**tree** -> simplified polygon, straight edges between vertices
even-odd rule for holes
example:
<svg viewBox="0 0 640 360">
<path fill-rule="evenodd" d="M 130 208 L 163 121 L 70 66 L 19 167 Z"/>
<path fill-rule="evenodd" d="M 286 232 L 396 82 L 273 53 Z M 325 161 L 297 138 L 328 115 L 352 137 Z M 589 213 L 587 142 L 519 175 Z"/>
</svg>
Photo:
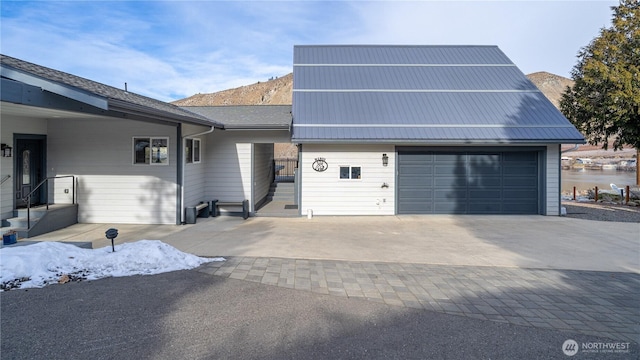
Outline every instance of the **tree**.
<svg viewBox="0 0 640 360">
<path fill-rule="evenodd" d="M 565 92 L 560 103 L 561 111 L 585 136 L 590 144 L 595 145 L 602 144 L 602 149 L 608 149 L 610 139 L 614 150 L 618 150 L 628 144 L 637 150 L 636 160 L 637 168 L 640 155 L 640 116 L 639 112 L 640 96 L 640 2 L 636 0 L 621 0 L 618 6 L 612 7 L 613 15 L 611 27 L 601 29 L 600 34 L 578 53 L 578 61 L 571 73 L 574 85 Z M 636 171 L 636 183 L 640 186 L 640 171 Z"/>
</svg>

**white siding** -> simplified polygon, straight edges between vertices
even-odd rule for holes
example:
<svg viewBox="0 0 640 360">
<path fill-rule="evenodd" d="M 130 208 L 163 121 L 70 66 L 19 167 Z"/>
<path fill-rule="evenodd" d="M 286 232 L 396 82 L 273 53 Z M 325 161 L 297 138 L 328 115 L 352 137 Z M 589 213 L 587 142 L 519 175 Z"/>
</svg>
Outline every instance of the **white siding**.
<svg viewBox="0 0 640 360">
<path fill-rule="evenodd" d="M 47 135 L 47 124 L 46 120 L 23 117 L 15 117 L 2 114 L 0 118 L 0 141 L 14 148 L 14 134 L 26 134 Z M 15 154 L 12 154 L 12 157 L 0 157 L 0 179 L 4 179 L 7 175 L 11 175 L 0 187 L 0 212 L 2 219 L 13 218 L 14 200 L 14 194 L 13 190 L 14 180 L 13 175 Z"/>
<path fill-rule="evenodd" d="M 546 215 L 554 215 L 556 216 L 560 214 L 560 193 L 561 189 L 560 178 L 560 160 L 561 156 L 560 151 L 560 145 L 548 145 L 546 155 Z"/>
<path fill-rule="evenodd" d="M 272 182 L 273 170 L 273 144 L 254 144 L 254 158 L 253 162 L 254 172 L 254 202 L 259 202 L 267 196 Z"/>
<path fill-rule="evenodd" d="M 254 163 L 251 153 L 261 153 L 257 161 L 261 162 L 270 155 L 254 148 L 255 143 L 259 149 L 275 142 L 288 142 L 290 139 L 288 131 L 221 131 L 217 130 L 210 134 L 206 135 L 206 151 L 203 161 L 207 163 L 205 176 L 206 180 L 205 192 L 208 199 L 217 199 L 221 201 L 240 201 L 246 199 L 250 201 L 250 211 L 254 211 L 255 205 L 253 201 L 259 201 L 266 185 L 261 182 L 256 183 L 256 197 L 253 193 L 252 174 Z M 257 174 L 256 180 L 264 175 Z M 263 173 L 265 168 L 263 167 L 259 172 Z M 271 149 L 271 158 L 273 153 Z M 238 209 L 229 209 L 235 211 Z"/>
<path fill-rule="evenodd" d="M 395 211 L 395 150 L 393 145 L 326 145 L 304 144 L 302 148 L 302 157 L 300 165 L 302 193 L 301 205 L 301 211 L 304 216 L 311 209 L 314 215 L 393 215 Z M 339 179 L 339 166 L 361 166 L 361 179 Z M 325 158 L 329 168 L 323 172 L 317 172 L 312 169 L 313 162 L 320 157 Z M 384 167 L 382 163 L 382 153 L 387 153 L 389 160 L 388 166 Z M 387 183 L 390 187 L 382 188 L 382 183 Z"/>
<path fill-rule="evenodd" d="M 53 119 L 48 121 L 48 176 L 73 174 L 78 176 L 77 198 L 79 206 L 79 223 L 125 223 L 176 224 L 177 185 L 176 158 L 177 140 L 175 127 L 135 121 L 109 118 L 110 119 Z M 132 142 L 133 136 L 169 137 L 169 165 L 133 165 Z"/>
<path fill-rule="evenodd" d="M 212 199 L 206 198 L 206 162 L 205 151 L 206 145 L 202 138 L 200 137 L 195 139 L 200 139 L 201 153 L 201 163 L 186 163 L 184 168 L 185 174 L 184 185 L 184 206 L 187 207 L 193 206 L 202 201 L 209 201 Z"/>
<path fill-rule="evenodd" d="M 221 201 L 241 201 L 245 199 L 251 199 L 251 177 L 252 163 L 251 159 L 252 151 L 252 147 L 251 143 L 236 143 L 236 139 L 229 137 L 226 132 L 217 131 L 207 137 L 207 143 L 205 155 L 206 167 L 206 181 L 205 188 L 208 199 L 217 199 Z"/>
</svg>

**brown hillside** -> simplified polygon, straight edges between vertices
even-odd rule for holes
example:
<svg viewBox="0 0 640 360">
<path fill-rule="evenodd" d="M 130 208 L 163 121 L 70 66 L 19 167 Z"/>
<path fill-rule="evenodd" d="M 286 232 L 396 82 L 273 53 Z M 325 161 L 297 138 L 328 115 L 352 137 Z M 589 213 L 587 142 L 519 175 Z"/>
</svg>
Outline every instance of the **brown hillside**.
<svg viewBox="0 0 640 360">
<path fill-rule="evenodd" d="M 190 97 L 172 102 L 175 106 L 211 106 L 234 105 L 287 105 L 292 104 L 292 95 L 293 75 L 291 73 L 282 77 L 267 81 L 213 93 L 201 94 L 197 94 Z"/>
<path fill-rule="evenodd" d="M 179 100 L 172 103 L 179 106 L 209 106 L 232 105 L 286 105 L 292 103 L 292 95 L 293 75 L 291 73 L 279 78 L 254 84 L 226 90 L 214 93 L 198 94 Z M 538 72 L 526 75 L 545 95 L 558 108 L 561 96 L 568 86 L 573 86 L 573 81 L 567 78 L 546 72 Z"/>
<path fill-rule="evenodd" d="M 567 87 L 573 86 L 573 80 L 561 76 L 546 72 L 538 72 L 526 75 L 529 80 L 533 82 L 548 99 L 558 108 L 562 95 L 566 90 Z"/>
</svg>

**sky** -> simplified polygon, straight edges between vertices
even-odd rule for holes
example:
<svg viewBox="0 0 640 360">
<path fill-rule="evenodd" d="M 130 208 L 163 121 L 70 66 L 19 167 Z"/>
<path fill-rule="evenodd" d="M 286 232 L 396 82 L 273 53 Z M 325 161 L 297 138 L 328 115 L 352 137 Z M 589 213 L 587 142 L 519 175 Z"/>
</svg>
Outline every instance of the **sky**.
<svg viewBox="0 0 640 360">
<path fill-rule="evenodd" d="M 458 45 L 497 45 L 526 74 L 544 70 L 567 78 L 576 62 L 578 51 L 598 35 L 601 28 L 610 26 L 612 14 L 610 7 L 617 5 L 617 1 L 355 1 L 160 1 L 24 1 L 2 0 L 0 4 L 0 53 L 123 89 L 126 82 L 129 91 L 165 101 L 177 100 L 199 93 L 210 93 L 263 81 L 292 72 L 293 45 L 356 44 L 427 45 L 449 44 Z"/>
<path fill-rule="evenodd" d="M 195 268 L 207 262 L 220 261 L 225 261 L 224 257 L 204 258 L 182 252 L 167 244 L 157 240 L 141 240 L 134 242 L 116 245 L 114 253 L 111 246 L 95 249 L 83 249 L 71 244 L 56 242 L 44 242 L 23 246 L 12 246 L 0 248 L 0 284 L 6 284 L 10 282 L 18 288 L 38 288 L 57 283 L 66 275 L 72 281 L 76 275 L 87 280 L 94 280 L 109 277 L 120 277 L 136 275 L 150 275 L 179 270 L 183 270 Z M 24 281 L 14 282 L 17 278 Z"/>
</svg>

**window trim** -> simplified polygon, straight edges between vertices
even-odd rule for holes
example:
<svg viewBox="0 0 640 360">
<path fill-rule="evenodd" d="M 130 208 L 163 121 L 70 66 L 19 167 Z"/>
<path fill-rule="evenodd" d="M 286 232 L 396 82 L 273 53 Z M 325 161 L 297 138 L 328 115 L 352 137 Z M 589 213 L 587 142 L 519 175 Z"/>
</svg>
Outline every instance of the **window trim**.
<svg viewBox="0 0 640 360">
<path fill-rule="evenodd" d="M 132 164 L 136 166 L 166 166 L 170 164 L 169 150 L 170 148 L 169 136 L 132 136 Z M 158 163 L 153 161 L 153 154 L 150 153 L 148 160 L 149 162 L 146 162 L 147 160 L 146 153 L 145 156 L 145 162 L 137 162 L 136 161 L 136 140 L 148 140 L 151 149 L 153 147 L 153 143 L 158 140 L 162 140 L 166 141 L 166 161 Z"/>
<path fill-rule="evenodd" d="M 339 171 L 339 180 L 343 181 L 358 180 L 362 180 L 362 166 L 341 165 L 339 167 L 338 165 Z M 359 177 L 356 178 L 352 177 L 353 173 L 353 170 L 357 168 L 358 170 L 359 168 Z M 348 171 L 348 177 L 342 177 L 342 169 L 347 167 Z"/>
</svg>

